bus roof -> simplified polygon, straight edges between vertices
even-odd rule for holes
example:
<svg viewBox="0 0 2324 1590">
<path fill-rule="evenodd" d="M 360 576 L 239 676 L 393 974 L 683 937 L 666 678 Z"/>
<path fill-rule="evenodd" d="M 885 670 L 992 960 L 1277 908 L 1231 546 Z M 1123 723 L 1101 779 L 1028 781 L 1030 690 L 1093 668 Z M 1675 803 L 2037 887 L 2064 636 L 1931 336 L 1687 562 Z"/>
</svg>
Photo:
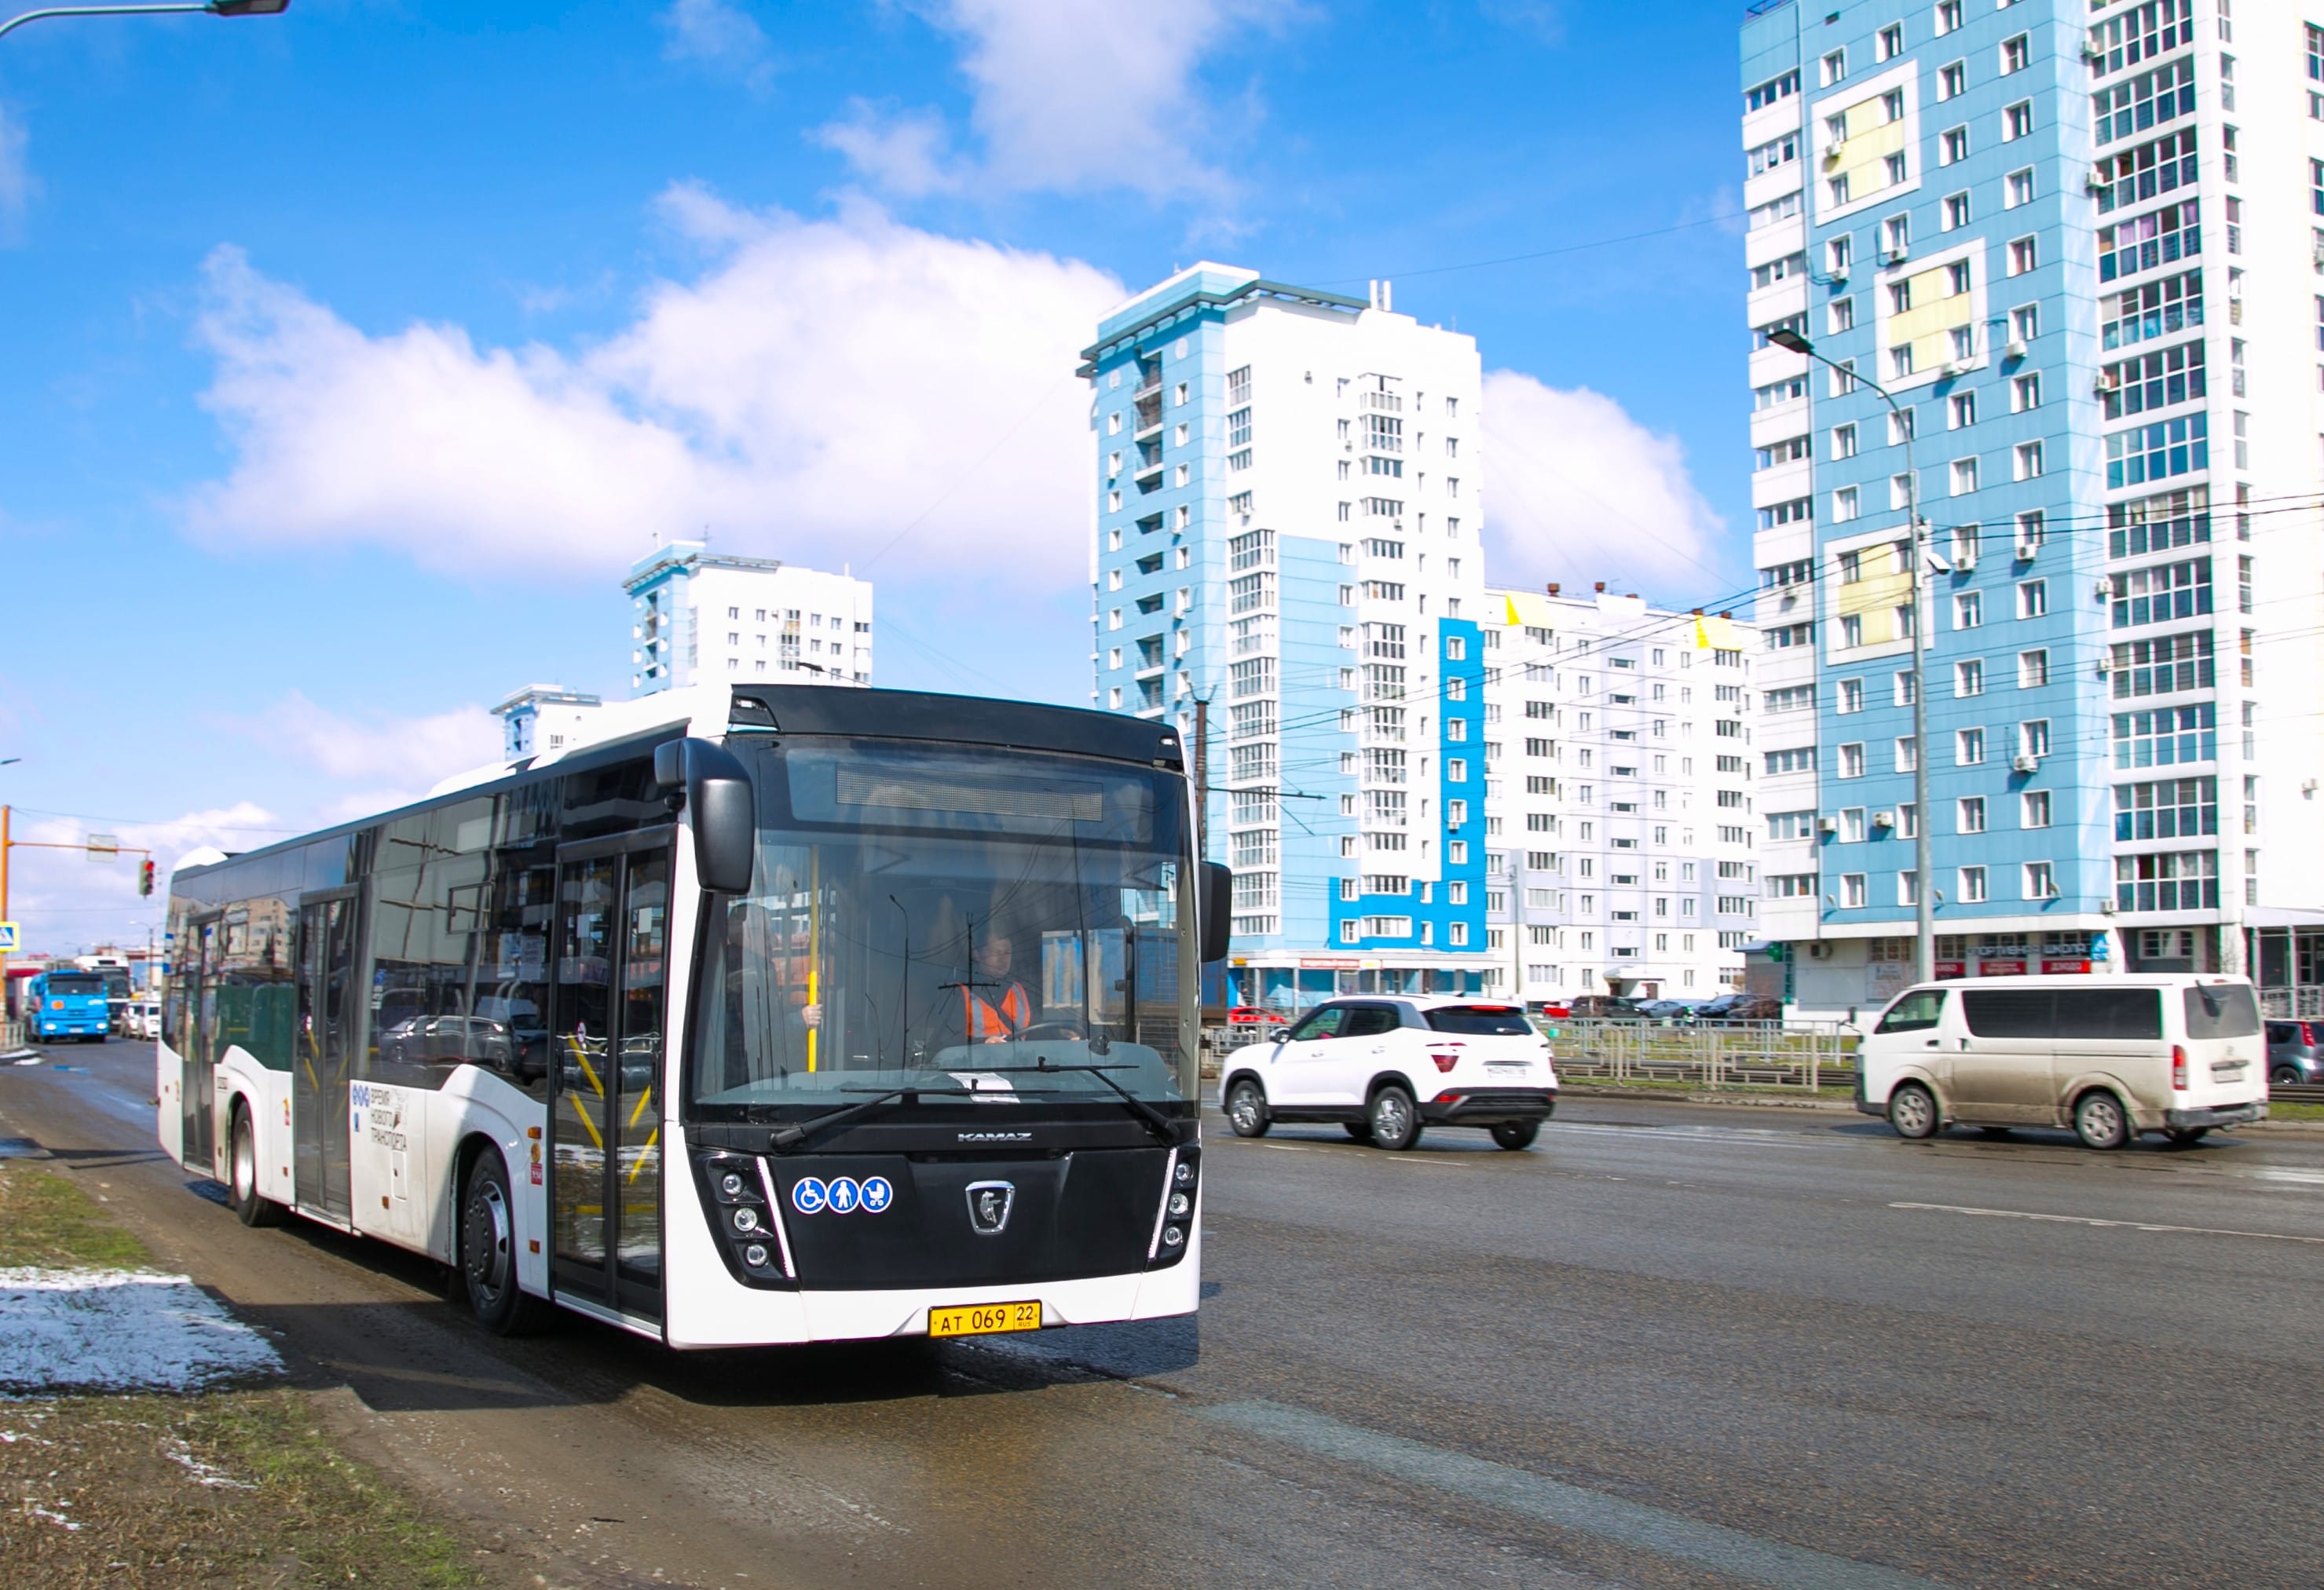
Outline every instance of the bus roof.
<svg viewBox="0 0 2324 1590">
<path fill-rule="evenodd" d="M 420 801 L 245 851 L 173 869 L 171 876 L 193 877 L 358 832 L 399 816 L 521 786 L 536 773 L 588 770 L 643 755 L 659 743 L 693 732 L 742 738 L 794 733 L 920 740 L 1102 757 L 1182 772 L 1185 758 L 1175 724 L 1089 709 L 990 698 L 845 686 L 782 685 L 695 687 L 628 703 L 607 727 L 620 737 L 586 740 L 549 755 L 524 758 L 446 781 Z M 725 720 L 715 730 L 703 719 L 724 709 Z"/>
</svg>

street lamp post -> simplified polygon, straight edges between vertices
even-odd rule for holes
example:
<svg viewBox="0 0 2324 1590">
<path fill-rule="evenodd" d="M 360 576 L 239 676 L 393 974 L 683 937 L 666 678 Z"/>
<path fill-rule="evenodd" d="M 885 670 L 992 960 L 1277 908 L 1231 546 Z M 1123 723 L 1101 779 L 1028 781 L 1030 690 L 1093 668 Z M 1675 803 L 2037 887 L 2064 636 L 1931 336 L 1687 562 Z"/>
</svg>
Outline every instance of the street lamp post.
<svg viewBox="0 0 2324 1590">
<path fill-rule="evenodd" d="M 1805 336 L 1786 327 L 1769 334 L 1773 345 L 1815 360 L 1844 377 L 1850 386 L 1860 384 L 1879 395 L 1887 405 L 1903 437 L 1907 465 L 1907 496 L 1911 544 L 1913 726 L 1915 857 L 1914 888 L 1916 939 L 1915 976 L 1918 981 L 1932 980 L 1935 971 L 1928 739 L 1927 730 L 1926 639 L 1929 619 L 1923 599 L 1927 561 L 1926 529 L 1919 508 L 1919 479 L 1914 453 L 1914 423 L 1886 389 L 1822 355 Z"/>
<path fill-rule="evenodd" d="M 0 37 L 28 23 L 53 18 L 188 14 L 205 14 L 225 17 L 278 14 L 287 10 L 290 0 L 208 0 L 204 3 L 51 7 L 31 11 L 0 22 Z"/>
</svg>

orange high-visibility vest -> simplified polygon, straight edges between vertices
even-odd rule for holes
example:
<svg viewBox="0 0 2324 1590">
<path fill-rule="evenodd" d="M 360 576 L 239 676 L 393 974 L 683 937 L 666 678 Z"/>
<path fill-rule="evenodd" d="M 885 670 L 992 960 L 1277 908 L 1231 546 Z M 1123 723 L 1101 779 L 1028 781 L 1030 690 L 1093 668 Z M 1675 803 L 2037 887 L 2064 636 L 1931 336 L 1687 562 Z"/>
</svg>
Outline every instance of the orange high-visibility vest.
<svg viewBox="0 0 2324 1590">
<path fill-rule="evenodd" d="M 1029 1024 L 1032 1013 L 1029 999 L 1021 987 L 1010 983 L 997 1006 L 967 986 L 962 988 L 964 1009 L 964 1024 L 969 1042 L 977 1043 L 991 1038 L 1010 1038 Z"/>
</svg>

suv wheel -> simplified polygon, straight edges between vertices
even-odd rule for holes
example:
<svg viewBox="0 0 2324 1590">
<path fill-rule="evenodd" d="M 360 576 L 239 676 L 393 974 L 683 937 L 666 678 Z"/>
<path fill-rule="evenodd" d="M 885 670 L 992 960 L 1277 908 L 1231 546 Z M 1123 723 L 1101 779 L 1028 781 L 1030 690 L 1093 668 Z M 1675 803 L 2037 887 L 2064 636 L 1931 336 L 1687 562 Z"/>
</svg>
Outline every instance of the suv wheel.
<svg viewBox="0 0 2324 1590">
<path fill-rule="evenodd" d="M 2114 1094 L 2103 1089 L 2095 1089 L 2083 1095 L 2075 1107 L 2073 1123 L 2077 1135 L 2087 1147 L 2100 1151 L 2119 1149 L 2130 1142 L 2135 1134 L 2126 1110 Z"/>
<path fill-rule="evenodd" d="M 1916 1141 L 1931 1138 L 1941 1129 L 1941 1118 L 1935 1098 L 1925 1086 L 1918 1082 L 1908 1081 L 1899 1086 L 1891 1095 L 1887 1111 L 1888 1122 L 1900 1137 Z"/>
<path fill-rule="evenodd" d="M 1401 1084 L 1388 1083 L 1374 1093 L 1368 1108 L 1368 1120 L 1372 1138 L 1378 1146 L 1393 1151 L 1406 1151 L 1417 1144 L 1424 1126 L 1412 1094 Z"/>
<path fill-rule="evenodd" d="M 1495 1144 L 1503 1150 L 1521 1151 L 1529 1147 L 1536 1139 L 1540 1128 L 1537 1121 L 1499 1123 L 1490 1128 L 1490 1134 Z"/>
<path fill-rule="evenodd" d="M 2299 1085 L 2302 1080 L 2298 1069 L 2289 1065 L 2280 1065 L 2272 1071 L 2269 1079 L 2271 1087 L 2281 1088 Z"/>
<path fill-rule="evenodd" d="M 1264 1135 L 1270 1126 L 1270 1116 L 1262 1089 L 1254 1080 L 1245 1078 L 1239 1080 L 1229 1089 L 1224 1107 L 1232 1131 L 1240 1137 L 1253 1138 Z"/>
<path fill-rule="evenodd" d="M 1347 1135 L 1355 1142 L 1368 1144 L 1372 1141 L 1372 1132 L 1368 1121 L 1358 1122 L 1351 1121 L 1343 1123 L 1343 1128 Z"/>
</svg>

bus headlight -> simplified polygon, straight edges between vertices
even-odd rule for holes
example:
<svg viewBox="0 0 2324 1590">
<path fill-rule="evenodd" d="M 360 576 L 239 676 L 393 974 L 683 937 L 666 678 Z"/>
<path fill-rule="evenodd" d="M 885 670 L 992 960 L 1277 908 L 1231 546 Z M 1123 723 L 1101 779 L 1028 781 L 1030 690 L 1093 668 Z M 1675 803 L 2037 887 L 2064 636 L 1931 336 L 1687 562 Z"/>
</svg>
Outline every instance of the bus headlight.
<svg viewBox="0 0 2324 1590">
<path fill-rule="evenodd" d="M 1171 1219 L 1184 1219 L 1191 1211 L 1191 1199 L 1185 1192 L 1173 1191 L 1168 1201 L 1168 1215 Z"/>
<path fill-rule="evenodd" d="M 754 1243 L 744 1247 L 742 1255 L 745 1264 L 753 1268 L 765 1268 L 769 1262 L 769 1251 L 764 1245 Z"/>
<path fill-rule="evenodd" d="M 1167 1226 L 1162 1235 L 1162 1245 L 1166 1251 L 1174 1251 L 1182 1247 L 1185 1240 L 1185 1229 L 1180 1225 Z"/>
<path fill-rule="evenodd" d="M 723 1176 L 720 1182 L 720 1190 L 727 1198 L 741 1198 L 745 1189 L 745 1184 L 741 1175 L 729 1172 Z"/>
<path fill-rule="evenodd" d="M 760 1219 L 754 1209 L 745 1206 L 735 1209 L 733 1217 L 733 1223 L 737 1231 L 747 1235 L 760 1229 Z"/>
</svg>

